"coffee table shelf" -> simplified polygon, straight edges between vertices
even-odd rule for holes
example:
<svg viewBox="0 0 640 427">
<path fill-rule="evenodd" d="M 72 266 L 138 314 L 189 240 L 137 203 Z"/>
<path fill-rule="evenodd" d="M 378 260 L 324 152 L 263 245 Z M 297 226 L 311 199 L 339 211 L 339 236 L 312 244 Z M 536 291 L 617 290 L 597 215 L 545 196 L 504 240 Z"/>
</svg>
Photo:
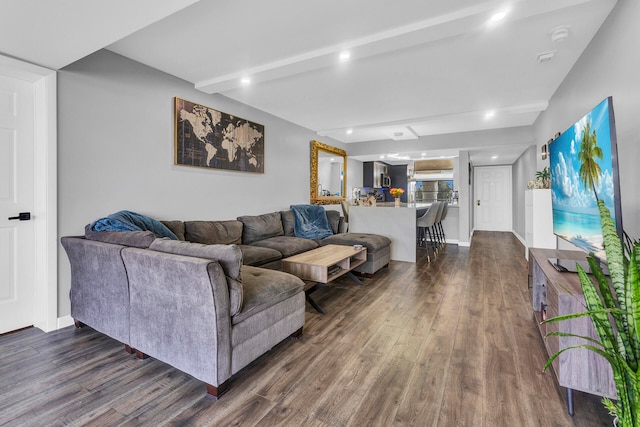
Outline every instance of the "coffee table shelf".
<svg viewBox="0 0 640 427">
<path fill-rule="evenodd" d="M 350 246 L 332 245 L 327 245 L 310 251 L 287 258 L 282 261 L 282 267 L 283 271 L 293 274 L 304 280 L 323 283 L 328 283 L 352 270 L 358 266 L 366 262 L 366 248 L 357 250 Z M 333 274 L 329 274 L 330 268 L 336 265 L 340 267 L 340 271 Z"/>
<path fill-rule="evenodd" d="M 305 288 L 306 297 L 310 304 L 319 312 L 324 314 L 324 310 L 310 297 L 310 294 L 319 288 L 329 283 L 337 278 L 347 274 L 357 283 L 362 285 L 361 281 L 351 273 L 351 270 L 366 262 L 367 251 L 366 248 L 356 249 L 352 246 L 332 245 L 326 245 L 307 252 L 290 257 L 282 260 L 282 271 L 293 274 L 307 282 Z M 332 271 L 335 266 L 340 267 L 336 272 Z"/>
</svg>

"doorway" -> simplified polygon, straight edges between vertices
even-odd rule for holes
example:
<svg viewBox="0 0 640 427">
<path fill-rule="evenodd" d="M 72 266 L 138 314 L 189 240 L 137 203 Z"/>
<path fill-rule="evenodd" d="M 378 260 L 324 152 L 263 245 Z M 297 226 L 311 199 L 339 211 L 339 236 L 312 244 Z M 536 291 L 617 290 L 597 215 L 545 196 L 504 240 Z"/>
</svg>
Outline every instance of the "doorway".
<svg viewBox="0 0 640 427">
<path fill-rule="evenodd" d="M 11 58 L 0 56 L 0 151 L 2 155 L 0 197 L 0 250 L 3 260 L 0 275 L 0 333 L 32 325 L 47 332 L 57 328 L 57 252 L 56 201 L 57 197 L 56 174 L 56 72 Z M 20 213 L 30 213 L 28 219 Z"/>
<path fill-rule="evenodd" d="M 512 183 L 511 166 L 486 166 L 486 167 L 474 167 L 474 206 L 475 230 L 498 231 L 512 231 L 512 196 L 511 191 Z"/>
</svg>

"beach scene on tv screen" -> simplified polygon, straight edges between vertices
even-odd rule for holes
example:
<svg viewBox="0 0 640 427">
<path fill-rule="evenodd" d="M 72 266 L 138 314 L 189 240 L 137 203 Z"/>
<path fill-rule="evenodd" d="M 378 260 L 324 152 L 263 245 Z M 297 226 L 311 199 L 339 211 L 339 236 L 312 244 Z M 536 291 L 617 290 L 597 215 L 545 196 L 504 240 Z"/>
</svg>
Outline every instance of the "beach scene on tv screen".
<svg viewBox="0 0 640 427">
<path fill-rule="evenodd" d="M 613 165 L 611 153 L 611 136 L 608 99 L 605 99 L 585 116 L 557 138 L 549 146 L 554 233 L 588 252 L 592 252 L 601 259 L 605 258 L 602 234 L 596 196 L 605 202 L 615 223 Z"/>
</svg>

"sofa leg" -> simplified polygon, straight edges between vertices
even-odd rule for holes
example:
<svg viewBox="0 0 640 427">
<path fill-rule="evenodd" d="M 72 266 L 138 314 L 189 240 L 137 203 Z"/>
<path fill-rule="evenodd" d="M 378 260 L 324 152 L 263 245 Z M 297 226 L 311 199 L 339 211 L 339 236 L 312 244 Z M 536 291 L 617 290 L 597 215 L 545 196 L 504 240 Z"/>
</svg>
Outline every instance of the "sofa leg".
<svg viewBox="0 0 640 427">
<path fill-rule="evenodd" d="M 125 346 L 125 351 L 130 354 L 135 354 L 135 349 L 131 348 L 128 344 L 123 345 Z"/>
<path fill-rule="evenodd" d="M 75 322 L 74 320 L 74 324 L 77 329 L 84 328 L 82 327 L 86 326 L 85 324 L 81 322 L 76 320 Z"/>
<path fill-rule="evenodd" d="M 303 334 L 303 327 L 301 327 L 290 335 L 290 336 L 294 338 L 298 338 L 302 336 Z"/>
<path fill-rule="evenodd" d="M 206 384 L 207 396 L 208 397 L 214 400 L 216 400 L 219 398 L 228 391 L 228 381 L 227 381 L 217 386 L 217 387 L 210 384 Z"/>
<path fill-rule="evenodd" d="M 145 359 L 149 357 L 148 355 L 144 353 L 139 350 L 135 349 L 137 350 L 134 350 L 136 355 L 138 359 Z"/>
</svg>

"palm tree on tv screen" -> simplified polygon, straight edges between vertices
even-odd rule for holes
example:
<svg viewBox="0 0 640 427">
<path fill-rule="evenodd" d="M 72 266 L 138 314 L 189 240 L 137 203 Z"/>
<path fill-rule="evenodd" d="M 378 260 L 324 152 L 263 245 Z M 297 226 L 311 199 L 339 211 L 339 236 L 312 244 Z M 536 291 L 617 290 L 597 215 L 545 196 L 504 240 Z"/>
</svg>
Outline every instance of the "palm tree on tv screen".
<svg viewBox="0 0 640 427">
<path fill-rule="evenodd" d="M 602 171 L 596 159 L 603 159 L 603 150 L 597 145 L 596 131 L 591 132 L 591 123 L 588 119 L 583 130 L 582 136 L 582 140 L 578 157 L 581 163 L 579 172 L 580 178 L 586 188 L 591 187 L 596 199 L 596 203 L 599 199 L 596 190 L 596 185 L 598 185 Z"/>
</svg>

